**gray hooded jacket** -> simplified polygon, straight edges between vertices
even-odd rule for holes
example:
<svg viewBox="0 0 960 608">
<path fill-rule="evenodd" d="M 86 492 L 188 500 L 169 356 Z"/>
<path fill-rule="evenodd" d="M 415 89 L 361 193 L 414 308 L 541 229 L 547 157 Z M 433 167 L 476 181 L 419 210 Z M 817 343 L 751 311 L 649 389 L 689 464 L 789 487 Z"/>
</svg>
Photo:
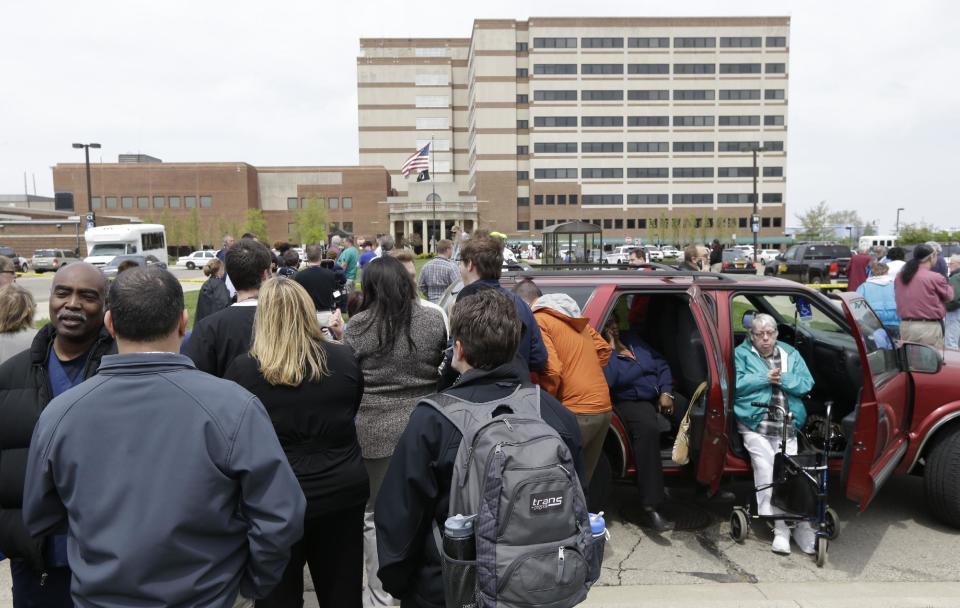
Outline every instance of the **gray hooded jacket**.
<svg viewBox="0 0 960 608">
<path fill-rule="evenodd" d="M 299 484 L 284 455 L 268 415 L 256 397 L 237 385 L 196 370 L 190 359 L 170 352 L 104 356 L 97 376 L 53 399 L 40 416 L 30 447 L 24 498 L 24 521 L 33 536 L 43 536 L 56 529 L 68 528 L 67 556 L 73 573 L 72 596 L 76 605 L 112 608 L 154 605 L 172 607 L 232 607 L 238 591 L 249 597 L 262 597 L 279 582 L 289 557 L 290 546 L 302 536 L 305 501 Z"/>
</svg>

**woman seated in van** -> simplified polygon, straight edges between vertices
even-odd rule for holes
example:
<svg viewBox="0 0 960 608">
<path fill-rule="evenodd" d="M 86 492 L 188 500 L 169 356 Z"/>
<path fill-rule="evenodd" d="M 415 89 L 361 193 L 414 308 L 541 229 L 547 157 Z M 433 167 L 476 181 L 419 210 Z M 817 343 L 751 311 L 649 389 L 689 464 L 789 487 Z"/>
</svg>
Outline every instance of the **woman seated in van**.
<svg viewBox="0 0 960 608">
<path fill-rule="evenodd" d="M 620 333 L 618 318 L 613 314 L 604 327 L 603 336 L 611 345 L 615 353 L 603 370 L 611 393 L 614 409 L 629 434 L 634 454 L 637 481 L 645 526 L 660 531 L 670 530 L 674 526 L 657 511 L 665 498 L 660 446 L 660 433 L 671 430 L 665 421 L 662 427 L 658 412 L 677 424 L 686 411 L 688 400 L 673 393 L 673 380 L 669 365 L 658 353 L 638 336 L 631 332 Z"/>
<path fill-rule="evenodd" d="M 744 445 L 750 455 L 754 476 L 758 514 L 769 516 L 783 513 L 771 504 L 774 456 L 779 451 L 782 428 L 782 416 L 764 406 L 753 406 L 758 403 L 780 406 L 793 415 L 792 425 L 787 428 L 787 454 L 797 454 L 796 430 L 802 428 L 806 417 L 806 410 L 801 400 L 813 387 L 814 381 L 803 359 L 794 348 L 777 340 L 778 330 L 776 320 L 768 314 L 756 314 L 750 324 L 750 340 L 742 342 L 735 350 L 736 386 L 735 414 Z M 815 552 L 815 534 L 808 522 L 801 522 L 793 531 L 794 540 L 804 553 L 811 554 Z M 783 554 L 790 554 L 790 530 L 785 521 L 775 521 L 772 552 Z"/>
</svg>

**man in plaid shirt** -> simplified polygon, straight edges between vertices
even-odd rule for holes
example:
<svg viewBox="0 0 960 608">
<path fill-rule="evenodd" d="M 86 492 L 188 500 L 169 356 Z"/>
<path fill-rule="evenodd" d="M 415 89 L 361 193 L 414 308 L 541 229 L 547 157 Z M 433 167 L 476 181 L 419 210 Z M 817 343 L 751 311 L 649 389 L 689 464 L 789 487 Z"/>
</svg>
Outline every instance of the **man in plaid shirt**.
<svg viewBox="0 0 960 608">
<path fill-rule="evenodd" d="M 421 270 L 418 286 L 430 302 L 437 304 L 445 290 L 453 283 L 460 280 L 459 266 L 451 260 L 453 247 L 451 240 L 443 239 L 437 243 L 437 255 L 427 262 Z"/>
</svg>

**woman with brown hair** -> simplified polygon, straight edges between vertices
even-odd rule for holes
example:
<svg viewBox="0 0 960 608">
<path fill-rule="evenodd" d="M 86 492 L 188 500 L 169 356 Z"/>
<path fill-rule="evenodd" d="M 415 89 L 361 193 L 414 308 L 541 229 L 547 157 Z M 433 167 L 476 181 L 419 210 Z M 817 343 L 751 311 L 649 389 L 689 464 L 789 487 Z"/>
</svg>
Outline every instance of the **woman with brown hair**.
<svg viewBox="0 0 960 608">
<path fill-rule="evenodd" d="M 11 283 L 0 288 L 0 363 L 31 346 L 33 339 L 37 332 L 33 327 L 33 321 L 36 308 L 35 300 L 30 292 L 15 283 Z"/>
<path fill-rule="evenodd" d="M 350 347 L 324 340 L 312 299 L 301 285 L 282 276 L 264 282 L 260 289 L 250 352 L 233 360 L 224 377 L 233 380 L 256 395 L 266 408 L 290 464 L 298 478 L 307 501 L 303 538 L 292 548 L 291 558 L 280 583 L 269 596 L 256 602 L 256 607 L 302 607 L 304 565 L 308 564 L 320 607 L 360 607 L 363 568 L 362 535 L 364 508 L 369 492 L 369 482 L 362 460 L 354 422 L 363 393 L 363 375 Z"/>
<path fill-rule="evenodd" d="M 194 325 L 205 317 L 228 307 L 231 302 L 231 296 L 224 279 L 225 271 L 225 264 L 218 259 L 214 258 L 205 265 L 203 271 L 205 276 L 209 277 L 201 288 L 194 317 Z"/>
</svg>

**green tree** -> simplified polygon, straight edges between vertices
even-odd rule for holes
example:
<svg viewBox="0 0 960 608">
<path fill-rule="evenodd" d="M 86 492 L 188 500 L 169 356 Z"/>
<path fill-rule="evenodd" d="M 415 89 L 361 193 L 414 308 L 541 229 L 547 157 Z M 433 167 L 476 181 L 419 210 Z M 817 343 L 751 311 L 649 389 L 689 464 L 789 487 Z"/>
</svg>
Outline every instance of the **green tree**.
<svg viewBox="0 0 960 608">
<path fill-rule="evenodd" d="M 302 209 L 298 210 L 294 218 L 294 227 L 291 235 L 298 243 L 310 245 L 325 242 L 327 238 L 328 216 L 325 206 L 317 198 L 310 198 L 305 201 Z"/>
<path fill-rule="evenodd" d="M 804 240 L 827 240 L 833 237 L 834 232 L 830 225 L 830 211 L 826 201 L 821 201 L 817 206 L 802 213 L 796 216 L 802 227 L 798 237 Z"/>
<path fill-rule="evenodd" d="M 265 243 L 269 240 L 266 220 L 262 210 L 258 209 L 247 209 L 245 220 L 243 227 L 243 233 L 249 233 L 255 235 L 260 241 Z"/>
<path fill-rule="evenodd" d="M 186 221 L 184 235 L 189 246 L 194 249 L 200 249 L 201 237 L 201 229 L 199 213 L 197 209 L 193 208 L 190 212 L 189 217 Z"/>
</svg>

